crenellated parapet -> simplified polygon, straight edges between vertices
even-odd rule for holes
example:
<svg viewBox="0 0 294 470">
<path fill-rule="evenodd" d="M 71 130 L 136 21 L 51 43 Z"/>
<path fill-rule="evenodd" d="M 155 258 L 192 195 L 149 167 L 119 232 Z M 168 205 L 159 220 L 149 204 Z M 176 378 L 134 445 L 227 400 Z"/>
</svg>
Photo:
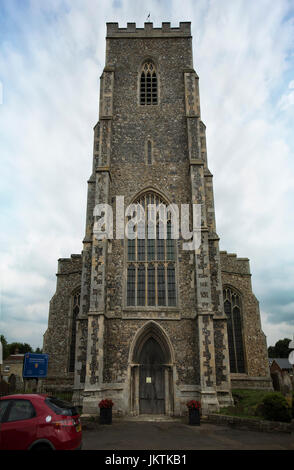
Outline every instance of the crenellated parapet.
<svg viewBox="0 0 294 470">
<path fill-rule="evenodd" d="M 114 23 L 110 22 L 112 23 L 107 23 L 107 38 L 121 38 L 123 37 L 128 38 L 132 37 L 139 38 L 151 37 L 156 38 L 179 37 L 191 37 L 191 22 L 180 22 L 178 27 L 171 27 L 170 22 L 163 22 L 161 28 L 154 27 L 152 22 L 144 22 L 144 28 L 137 28 L 135 23 L 127 23 L 127 28 L 120 28 L 118 23 Z"/>
<path fill-rule="evenodd" d="M 57 275 L 65 274 L 69 274 L 81 270 L 81 254 L 72 254 L 70 258 L 59 258 L 58 261 L 58 270 Z"/>
<path fill-rule="evenodd" d="M 251 276 L 250 270 L 249 259 L 247 258 L 238 258 L 236 254 L 230 253 L 225 252 L 227 251 L 220 251 L 221 268 L 222 272 L 224 272 L 228 273 L 249 276 Z"/>
</svg>

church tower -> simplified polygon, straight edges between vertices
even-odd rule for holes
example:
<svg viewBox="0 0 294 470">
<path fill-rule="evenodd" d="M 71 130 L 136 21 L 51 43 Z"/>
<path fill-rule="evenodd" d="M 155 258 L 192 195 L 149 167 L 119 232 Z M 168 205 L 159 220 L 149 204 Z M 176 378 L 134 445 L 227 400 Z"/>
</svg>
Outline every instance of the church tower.
<svg viewBox="0 0 294 470">
<path fill-rule="evenodd" d="M 163 22 L 161 28 L 154 28 L 152 23 L 145 23 L 144 28 L 137 28 L 135 23 L 128 23 L 126 28 L 119 28 L 117 23 L 107 23 L 106 60 L 100 83 L 99 121 L 94 128 L 93 170 L 89 180 L 85 235 L 82 254 L 59 260 L 56 294 L 51 301 L 48 328 L 44 340 L 44 351 L 49 354 L 51 383 L 66 383 L 83 394 L 83 413 L 96 413 L 99 399 L 110 398 L 115 402 L 114 413 L 135 415 L 147 413 L 181 415 L 186 411 L 186 402 L 191 399 L 201 400 L 204 413 L 232 403 L 231 388 L 271 388 L 265 338 L 261 328 L 258 303 L 252 292 L 248 260 L 219 250 L 219 238 L 216 231 L 212 176 L 207 165 L 205 126 L 201 120 L 198 77 L 193 67 L 191 27 L 189 22 L 181 22 L 177 28 Z M 167 219 L 165 240 L 159 237 L 159 224 L 154 225 L 155 239 L 148 239 L 146 227 L 137 225 L 141 236 L 135 239 L 118 235 L 118 196 L 125 207 L 139 203 L 144 209 L 150 204 L 201 206 L 201 242 L 198 248 L 183 250 L 183 238 L 173 239 L 171 235 L 171 220 Z M 114 231 L 112 238 L 99 239 L 95 226 L 97 219 L 96 209 L 98 204 L 109 204 L 113 209 Z"/>
</svg>

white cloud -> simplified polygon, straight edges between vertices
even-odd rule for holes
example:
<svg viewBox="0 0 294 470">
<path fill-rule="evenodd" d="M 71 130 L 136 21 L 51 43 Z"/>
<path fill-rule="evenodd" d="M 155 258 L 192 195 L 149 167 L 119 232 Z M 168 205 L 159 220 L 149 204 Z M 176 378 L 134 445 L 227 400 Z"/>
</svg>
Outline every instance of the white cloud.
<svg viewBox="0 0 294 470">
<path fill-rule="evenodd" d="M 1 269 L 3 277 L 0 327 L 9 340 L 24 340 L 40 347 L 46 326 L 46 306 L 54 292 L 57 259 L 80 251 L 84 233 L 87 181 L 91 171 L 93 127 L 98 119 L 99 77 L 104 67 L 106 21 L 119 22 L 121 27 L 134 20 L 141 28 L 150 10 L 154 26 L 160 26 L 161 21 L 171 21 L 173 27 L 181 21 L 192 21 L 194 66 L 199 76 L 202 117 L 207 127 L 208 164 L 214 175 L 214 185 L 217 225 L 222 248 L 250 258 L 255 292 L 268 316 L 264 324 L 265 333 L 284 332 L 286 326 L 282 322 L 280 331 L 272 321 L 277 311 L 266 302 L 271 288 L 280 297 L 294 291 L 293 219 L 290 215 L 293 207 L 293 159 L 294 139 L 290 137 L 293 84 L 289 54 L 293 54 L 293 17 L 287 0 L 273 3 L 268 0 L 248 1 L 197 1 L 151 1 L 147 2 L 129 1 L 116 2 L 87 0 L 41 2 L 33 0 L 29 7 L 17 8 L 17 2 L 9 1 L 6 19 L 13 29 L 8 28 L 0 49 L 0 79 L 3 84 L 4 103 L 0 108 L 1 164 L 1 225 L 6 229 L 0 232 Z M 275 98 L 281 89 L 280 99 Z"/>
<path fill-rule="evenodd" d="M 274 346 L 276 342 L 282 339 L 286 338 L 293 339 L 293 327 L 289 324 L 285 322 L 281 322 L 278 324 L 272 324 L 269 319 L 269 315 L 265 312 L 261 311 L 261 318 L 263 329 L 266 335 L 267 342 L 267 346 Z M 290 354 L 290 349 L 289 352 Z"/>
<path fill-rule="evenodd" d="M 288 108 L 294 105 L 294 91 L 288 91 L 287 91 L 287 93 L 283 94 L 280 99 L 278 105 L 280 108 L 280 109 L 284 111 Z M 291 80 L 288 85 L 288 88 L 291 90 L 294 88 L 294 80 Z"/>
</svg>

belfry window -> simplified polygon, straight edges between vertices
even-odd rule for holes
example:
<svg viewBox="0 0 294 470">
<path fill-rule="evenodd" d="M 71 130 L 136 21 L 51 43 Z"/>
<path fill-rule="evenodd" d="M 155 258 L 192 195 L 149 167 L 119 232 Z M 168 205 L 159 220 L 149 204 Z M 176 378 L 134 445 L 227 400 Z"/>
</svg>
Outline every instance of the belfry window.
<svg viewBox="0 0 294 470">
<path fill-rule="evenodd" d="M 141 70 L 140 83 L 140 105 L 158 105 L 158 84 L 157 75 L 156 71 L 155 66 L 152 61 L 146 61 L 143 65 Z"/>
<path fill-rule="evenodd" d="M 77 317 L 79 313 L 80 309 L 80 292 L 78 292 L 73 295 L 72 300 L 71 332 L 70 356 L 69 359 L 69 372 L 74 372 L 75 362 L 75 358 L 76 336 L 76 325 Z"/>
<path fill-rule="evenodd" d="M 176 270 L 175 241 L 171 235 L 171 218 L 169 213 L 167 214 L 166 235 L 164 239 L 164 228 L 160 229 L 160 224 L 164 225 L 159 219 L 158 210 L 156 218 L 148 227 L 148 205 L 153 204 L 158 207 L 161 204 L 166 205 L 159 195 L 149 192 L 141 196 L 133 203 L 140 204 L 145 210 L 145 223 L 138 223 L 137 231 L 138 237 L 133 240 L 128 239 L 127 248 L 127 286 L 126 290 L 127 298 L 127 306 L 156 307 L 160 307 L 169 306 L 173 307 L 177 305 L 176 286 Z M 154 237 L 150 238 L 150 232 L 154 233 Z M 139 233 L 142 238 L 140 240 Z"/>
<path fill-rule="evenodd" d="M 240 295 L 231 288 L 225 288 L 223 293 L 224 297 L 224 310 L 227 317 L 227 327 L 229 351 L 230 369 L 231 373 L 245 373 L 245 364 L 244 351 L 243 338 L 242 315 L 242 308 Z"/>
</svg>

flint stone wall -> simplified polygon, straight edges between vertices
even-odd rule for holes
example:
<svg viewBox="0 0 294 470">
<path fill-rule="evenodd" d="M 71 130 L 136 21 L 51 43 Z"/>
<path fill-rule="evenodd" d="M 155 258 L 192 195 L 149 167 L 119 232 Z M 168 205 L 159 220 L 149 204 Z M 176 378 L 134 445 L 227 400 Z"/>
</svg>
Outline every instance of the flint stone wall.
<svg viewBox="0 0 294 470">
<path fill-rule="evenodd" d="M 45 383 L 68 384 L 73 384 L 73 373 L 68 372 L 69 357 L 71 333 L 72 307 L 72 297 L 75 290 L 80 288 L 81 282 L 81 255 L 77 254 L 73 254 L 70 258 L 63 258 L 58 260 L 58 267 L 56 291 L 50 302 L 48 327 L 44 335 L 43 353 L 49 354 L 48 371 L 48 378 Z"/>
<path fill-rule="evenodd" d="M 176 385 L 188 385 L 200 383 L 199 370 L 198 338 L 197 326 L 195 320 L 183 320 L 179 321 L 167 320 L 155 320 L 166 333 L 172 345 L 175 355 L 175 362 L 178 380 Z M 129 353 L 132 340 L 137 332 L 146 322 L 146 320 L 132 320 L 108 319 L 105 323 L 105 336 L 104 369 L 104 383 L 124 383 L 127 378 L 127 371 L 129 360 Z"/>
<path fill-rule="evenodd" d="M 158 39 L 154 38 L 143 39 L 134 37 L 133 40 L 121 38 L 117 39 L 110 38 L 107 48 L 106 67 L 111 66 L 114 70 L 113 109 L 111 148 L 111 166 L 110 203 L 114 204 L 116 195 L 125 196 L 125 207 L 130 204 L 139 192 L 148 188 L 163 194 L 167 201 L 178 205 L 191 202 L 191 189 L 189 173 L 188 142 L 185 111 L 184 70 L 193 65 L 190 50 L 190 38 L 184 37 Z M 113 240 L 110 253 L 108 253 L 107 284 L 107 309 L 117 314 L 124 309 L 124 294 L 126 278 L 126 267 L 124 263 L 124 240 Z M 178 241 L 179 282 L 178 289 L 182 317 L 195 316 L 195 309 L 194 268 L 190 253 L 182 250 L 182 241 Z M 140 106 L 138 77 L 141 65 L 148 56 L 153 60 L 157 68 L 158 76 L 159 104 L 155 106 Z M 146 141 L 152 139 L 152 164 L 148 166 L 146 155 Z"/>
<path fill-rule="evenodd" d="M 259 308 L 259 303 L 252 291 L 250 267 L 248 258 L 239 258 L 234 254 L 230 254 L 222 250 L 220 253 L 221 262 L 222 282 L 223 286 L 231 286 L 241 294 L 242 306 L 243 330 L 245 350 L 246 374 L 231 374 L 232 384 L 232 388 L 252 387 L 250 388 L 260 387 L 271 388 L 271 384 L 268 361 L 266 338 L 262 330 Z M 264 378 L 263 382 L 257 379 L 255 385 L 251 379 L 255 378 Z"/>
</svg>

